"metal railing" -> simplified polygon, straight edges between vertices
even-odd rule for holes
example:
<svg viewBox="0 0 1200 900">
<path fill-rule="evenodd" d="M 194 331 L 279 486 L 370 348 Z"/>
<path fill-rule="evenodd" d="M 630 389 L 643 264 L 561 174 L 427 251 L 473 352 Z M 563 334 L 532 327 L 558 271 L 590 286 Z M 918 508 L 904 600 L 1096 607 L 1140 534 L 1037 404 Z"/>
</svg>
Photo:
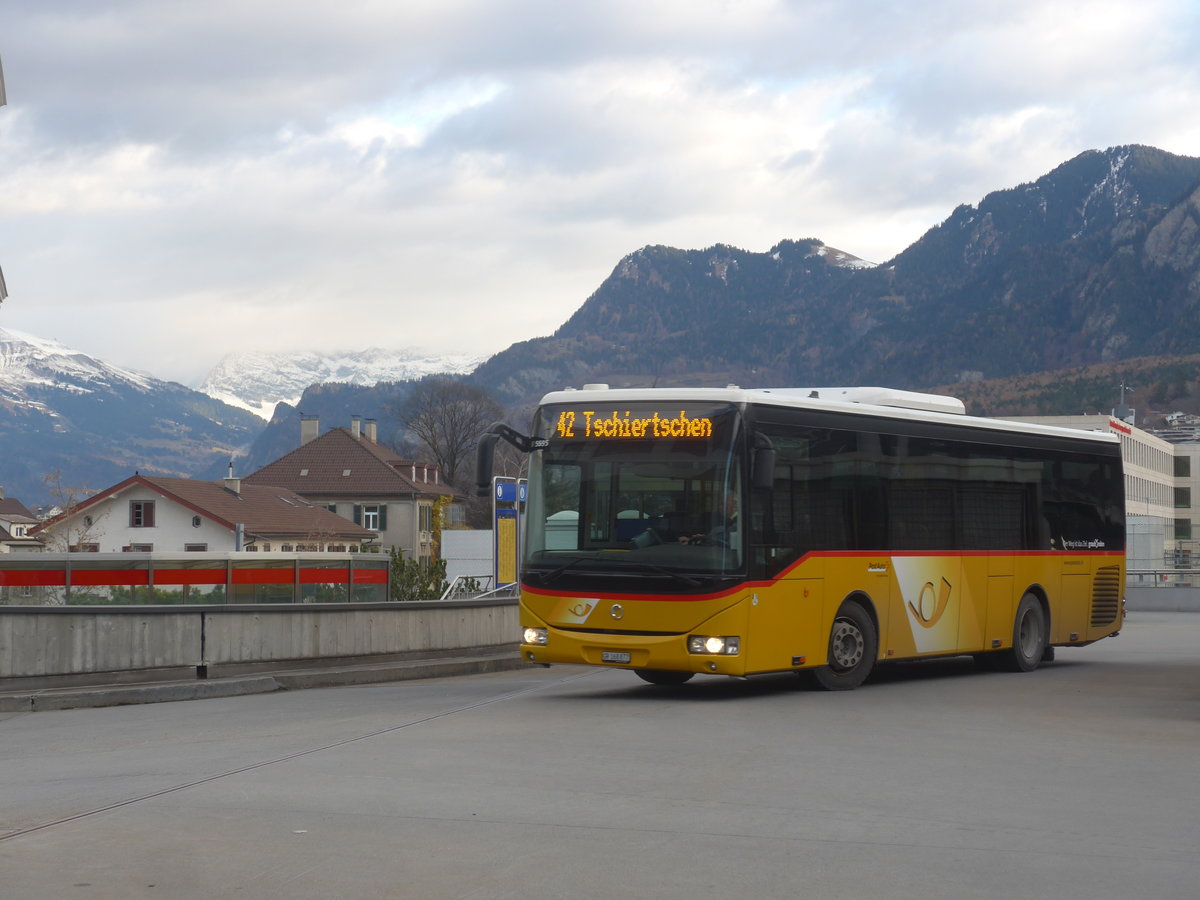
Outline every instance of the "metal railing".
<svg viewBox="0 0 1200 900">
<path fill-rule="evenodd" d="M 479 599 L 516 597 L 518 593 L 518 588 L 516 584 L 503 585 L 498 587 L 492 587 L 494 579 L 491 574 L 468 576 L 456 576 L 450 583 L 438 600 Z"/>
<path fill-rule="evenodd" d="M 1155 569 L 1131 569 L 1127 571 L 1126 584 L 1130 587 L 1157 588 L 1191 588 L 1200 587 L 1200 569 L 1194 568 L 1178 568 L 1172 567 Z"/>
</svg>

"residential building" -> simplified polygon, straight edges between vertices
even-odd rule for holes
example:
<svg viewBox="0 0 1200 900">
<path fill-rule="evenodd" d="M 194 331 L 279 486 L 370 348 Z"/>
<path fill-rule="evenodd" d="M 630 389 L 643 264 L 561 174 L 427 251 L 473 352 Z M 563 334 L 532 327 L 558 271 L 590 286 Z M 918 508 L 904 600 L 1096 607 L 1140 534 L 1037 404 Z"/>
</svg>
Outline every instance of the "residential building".
<svg viewBox="0 0 1200 900">
<path fill-rule="evenodd" d="M 42 540 L 30 533 L 40 522 L 17 498 L 5 498 L 3 488 L 0 488 L 0 553 L 29 552 L 40 552 L 43 548 Z"/>
<path fill-rule="evenodd" d="M 48 549 L 75 552 L 194 552 L 215 551 L 312 552 L 357 550 L 375 542 L 375 533 L 308 501 L 286 488 L 259 484 L 251 485 L 233 477 L 218 481 L 136 475 L 99 492 L 41 525 L 34 533 L 45 539 Z"/>
<path fill-rule="evenodd" d="M 407 559 L 432 560 L 435 551 L 434 516 L 438 500 L 455 500 L 455 490 L 441 481 L 437 466 L 402 457 L 378 443 L 376 421 L 352 416 L 350 428 L 335 427 L 320 435 L 317 416 L 301 416 L 300 447 L 244 478 L 245 483 L 282 486 L 370 530 L 381 547 L 402 549 Z"/>
</svg>

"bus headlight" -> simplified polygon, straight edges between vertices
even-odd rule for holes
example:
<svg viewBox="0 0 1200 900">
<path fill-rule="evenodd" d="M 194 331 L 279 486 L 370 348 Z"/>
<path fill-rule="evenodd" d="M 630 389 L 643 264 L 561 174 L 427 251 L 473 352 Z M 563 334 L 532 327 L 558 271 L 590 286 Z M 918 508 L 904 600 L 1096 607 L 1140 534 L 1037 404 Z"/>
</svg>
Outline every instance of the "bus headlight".
<svg viewBox="0 0 1200 900">
<path fill-rule="evenodd" d="M 523 631 L 523 643 L 535 645 L 546 645 L 548 642 L 548 630 L 544 628 L 527 627 Z"/>
<path fill-rule="evenodd" d="M 688 638 L 687 646 L 689 653 L 699 655 L 737 655 L 740 651 L 740 638 L 736 636 L 711 636 L 693 635 Z"/>
</svg>

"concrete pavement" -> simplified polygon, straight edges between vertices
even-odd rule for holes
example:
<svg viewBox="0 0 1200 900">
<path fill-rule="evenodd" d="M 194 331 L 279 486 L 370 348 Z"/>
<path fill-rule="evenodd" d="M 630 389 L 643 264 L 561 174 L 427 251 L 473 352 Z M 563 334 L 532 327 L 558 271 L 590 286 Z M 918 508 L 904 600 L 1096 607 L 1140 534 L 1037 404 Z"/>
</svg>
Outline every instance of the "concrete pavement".
<svg viewBox="0 0 1200 900">
<path fill-rule="evenodd" d="M 0 712 L 18 712 L 113 706 L 222 697 L 329 686 L 372 683 L 495 672 L 528 665 L 519 657 L 516 644 L 501 647 L 467 649 L 450 656 L 416 658 L 367 663 L 355 662 L 270 669 L 221 676 L 136 683 L 114 677 L 114 682 L 122 683 L 55 686 L 51 678 L 40 684 L 8 688 L 0 681 Z M 1200 612 L 1200 588 L 1145 588 L 1131 587 L 1127 589 L 1127 609 L 1131 612 Z"/>
<path fill-rule="evenodd" d="M 455 655 L 369 663 L 357 663 L 289 668 L 226 676 L 139 683 L 121 683 L 56 686 L 47 678 L 42 686 L 29 686 L 7 690 L 0 683 L 0 712 L 24 712 L 127 705 L 234 696 L 288 690 L 476 674 L 518 668 L 525 665 L 514 647 L 465 650 Z"/>
</svg>

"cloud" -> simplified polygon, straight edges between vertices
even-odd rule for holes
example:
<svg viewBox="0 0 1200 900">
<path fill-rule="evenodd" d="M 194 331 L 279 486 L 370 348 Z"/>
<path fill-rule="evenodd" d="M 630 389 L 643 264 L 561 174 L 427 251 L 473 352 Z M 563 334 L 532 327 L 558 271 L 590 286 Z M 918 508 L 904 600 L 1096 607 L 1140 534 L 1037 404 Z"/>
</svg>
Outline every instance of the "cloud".
<svg viewBox="0 0 1200 900">
<path fill-rule="evenodd" d="M 0 11 L 0 39 L 10 104 L 0 110 L 0 256 L 11 295 L 0 310 L 0 322 L 168 377 L 195 381 L 228 350 L 388 345 L 486 353 L 557 328 L 625 255 L 647 243 L 699 248 L 721 242 L 763 251 L 784 238 L 814 237 L 877 262 L 892 257 L 961 203 L 1038 176 L 1081 151 L 1135 141 L 1200 156 L 1197 11 L 1187 2 L 891 2 L 656 0 L 562 3 L 543 0 L 408 0 L 401 4 L 299 0 L 166 4 L 149 0 L 61 0 L 52 4 L 10 4 Z"/>
</svg>

